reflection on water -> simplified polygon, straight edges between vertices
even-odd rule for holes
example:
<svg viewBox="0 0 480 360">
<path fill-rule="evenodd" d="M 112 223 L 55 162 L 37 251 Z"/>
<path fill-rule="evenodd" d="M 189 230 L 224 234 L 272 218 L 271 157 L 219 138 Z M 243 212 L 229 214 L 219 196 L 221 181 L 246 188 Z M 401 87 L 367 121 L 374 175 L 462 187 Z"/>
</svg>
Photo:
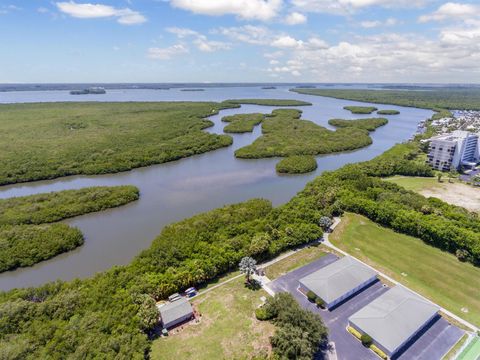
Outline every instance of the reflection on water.
<svg viewBox="0 0 480 360">
<path fill-rule="evenodd" d="M 398 109 L 402 114 L 389 117 L 390 123 L 372 133 L 373 142 L 371 146 L 353 152 L 321 156 L 317 157 L 318 169 L 312 174 L 289 176 L 278 176 L 275 172 L 276 159 L 244 160 L 234 159 L 234 150 L 249 144 L 262 133 L 259 125 L 252 133 L 233 135 L 234 141 L 233 146 L 177 161 L 117 174 L 96 176 L 79 176 L 0 187 L 0 198 L 100 185 L 112 185 L 133 184 L 141 190 L 141 197 L 139 201 L 120 208 L 78 217 L 65 222 L 81 229 L 86 239 L 85 244 L 78 249 L 32 267 L 0 274 L 0 289 L 38 285 L 56 279 L 68 280 L 77 277 L 86 277 L 117 264 L 126 264 L 143 249 L 147 248 L 165 225 L 217 207 L 257 197 L 268 198 L 276 205 L 286 202 L 304 187 L 306 183 L 326 170 L 332 170 L 349 163 L 368 160 L 378 155 L 395 144 L 409 138 L 415 131 L 418 122 L 430 116 L 431 112 L 419 109 L 375 105 L 380 108 Z M 94 100 L 113 101 L 154 101 L 179 100 L 218 101 L 235 98 L 270 98 L 297 99 L 312 102 L 313 106 L 302 107 L 304 118 L 328 127 L 327 121 L 331 118 L 360 118 L 345 110 L 342 106 L 360 104 L 355 102 L 290 93 L 286 87 L 280 87 L 274 90 L 248 87 L 232 88 L 210 88 L 200 92 L 180 92 L 177 88 L 167 91 L 145 90 L 111 90 L 104 96 L 98 96 Z M 61 91 L 26 92 L 0 93 L 0 102 L 63 101 L 84 100 L 82 95 L 73 97 Z M 224 125 L 220 118 L 230 114 L 255 112 L 269 113 L 275 108 L 246 105 L 240 108 L 224 110 L 210 119 L 216 124 L 206 131 L 222 134 Z M 92 97 L 85 98 L 91 101 Z"/>
</svg>

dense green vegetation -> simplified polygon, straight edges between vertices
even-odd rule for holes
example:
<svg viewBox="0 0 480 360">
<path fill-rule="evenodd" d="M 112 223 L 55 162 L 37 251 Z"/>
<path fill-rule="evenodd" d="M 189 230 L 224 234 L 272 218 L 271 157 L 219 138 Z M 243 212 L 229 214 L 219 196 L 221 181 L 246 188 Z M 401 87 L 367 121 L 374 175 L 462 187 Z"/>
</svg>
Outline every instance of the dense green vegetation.
<svg viewBox="0 0 480 360">
<path fill-rule="evenodd" d="M 354 114 L 370 114 L 378 109 L 376 107 L 362 106 L 344 106 L 344 109 L 349 111 Z"/>
<path fill-rule="evenodd" d="M 364 215 L 377 223 L 391 228 L 399 232 L 419 238 L 431 245 L 455 254 L 460 251 L 465 259 L 477 265 L 480 265 L 480 222 L 477 214 L 456 206 L 447 204 L 435 198 L 427 198 L 389 182 L 368 175 L 369 167 L 365 167 L 360 164 L 348 165 L 341 169 L 330 173 L 325 173 L 307 186 L 303 193 L 306 204 L 312 206 L 316 203 L 321 203 L 336 210 L 349 211 Z M 410 170 L 417 172 L 415 164 Z"/>
<path fill-rule="evenodd" d="M 231 133 L 237 133 L 252 132 L 255 126 L 259 124 L 263 121 L 264 115 L 260 113 L 253 113 L 249 114 L 239 114 L 228 116 L 223 117 L 221 121 L 230 123 L 224 128 L 224 132 Z"/>
<path fill-rule="evenodd" d="M 229 105 L 234 104 L 232 105 L 248 104 L 264 106 L 308 106 L 313 104 L 307 102 L 298 100 L 280 99 L 235 99 L 231 100 L 227 100 L 223 102 Z"/>
<path fill-rule="evenodd" d="M 278 173 L 293 174 L 298 174 L 307 173 L 313 171 L 317 168 L 317 162 L 314 156 L 308 155 L 293 155 L 285 158 L 276 164 L 276 170 Z"/>
<path fill-rule="evenodd" d="M 303 94 L 323 96 L 349 100 L 359 101 L 372 103 L 389 104 L 402 106 L 423 108 L 430 109 L 444 109 L 455 110 L 459 109 L 472 110 L 480 110 L 480 89 L 476 88 L 463 89 L 459 88 L 450 88 L 446 87 L 441 89 L 431 89 L 426 91 L 408 90 L 370 90 L 348 89 L 300 89 L 296 88 L 291 90 L 292 91 Z"/>
<path fill-rule="evenodd" d="M 396 115 L 400 114 L 400 111 L 396 110 L 379 110 L 378 109 L 377 114 L 382 115 Z"/>
<path fill-rule="evenodd" d="M 116 187 L 93 187 L 76 190 L 71 190 L 5 199 L 0 199 L 0 272 L 26 266 L 30 266 L 64 252 L 69 251 L 83 244 L 83 236 L 79 230 L 63 224 L 44 225 L 48 223 L 55 222 L 71 217 L 105 209 L 120 206 L 138 199 L 139 195 L 138 189 L 133 186 L 118 186 Z"/>
<path fill-rule="evenodd" d="M 236 267 L 243 256 L 254 256 L 258 259 L 270 257 L 290 247 L 305 243 L 319 238 L 323 232 L 315 222 L 316 212 L 309 212 L 315 217 L 310 219 L 289 209 L 273 209 L 270 203 L 264 200 L 252 200 L 245 203 L 229 206 L 208 212 L 166 227 L 150 248 L 139 255 L 129 266 L 115 267 L 90 279 L 46 285 L 38 288 L 15 290 L 0 295 L 0 358 L 36 359 L 41 358 L 116 358 L 143 359 L 145 352 L 149 349 L 148 332 L 139 299 L 144 293 L 157 298 L 164 298 L 172 293 L 189 286 L 200 284 Z"/>
<path fill-rule="evenodd" d="M 256 139 L 252 144 L 239 149 L 235 151 L 235 156 L 241 158 L 260 158 L 280 156 L 283 157 L 294 155 L 311 155 L 324 154 L 357 149 L 369 145 L 372 141 L 367 131 L 351 127 L 338 129 L 337 131 L 331 131 L 310 121 L 304 120 L 300 120 L 301 111 L 294 109 L 277 109 L 272 112 L 271 115 L 267 115 L 262 124 L 262 136 Z"/>
<path fill-rule="evenodd" d="M 117 186 L 115 187 L 92 187 L 75 190 L 70 190 L 20 197 L 4 199 L 0 199 L 0 225 L 35 224 L 49 223 L 59 221 L 67 218 L 120 206 L 139 199 L 139 190 L 133 186 Z"/>
<path fill-rule="evenodd" d="M 395 232 L 390 229 L 383 227 L 360 215 L 346 213 L 339 224 L 329 238 L 334 245 L 366 262 L 385 273 L 406 286 L 420 293 L 436 303 L 471 322 L 480 325 L 480 298 L 477 293 L 480 286 L 480 268 L 468 263 L 458 261 L 455 256 L 428 245 L 416 238 Z M 468 309 L 468 313 L 464 312 L 461 308 Z"/>
<path fill-rule="evenodd" d="M 331 119 L 327 122 L 333 126 L 342 128 L 347 127 L 353 127 L 362 129 L 370 131 L 374 131 L 377 128 L 386 125 L 389 121 L 385 118 L 367 118 L 363 119 L 350 120 L 338 119 Z"/>
<path fill-rule="evenodd" d="M 48 225 L 8 225 L 0 226 L 0 272 L 11 270 L 20 267 L 24 267 L 31 266 L 39 262 L 53 257 L 61 253 L 69 251 L 83 244 L 83 236 L 80 230 L 68 226 L 64 224 L 50 224 Z"/>
<path fill-rule="evenodd" d="M 41 358 L 114 358 L 143 359 L 149 350 L 150 318 L 145 317 L 142 305 L 146 295 L 159 299 L 190 286 L 202 284 L 236 268 L 241 258 L 249 255 L 257 260 L 270 258 L 289 248 L 317 240 L 322 234 L 320 219 L 325 216 L 339 215 L 346 211 L 362 214 L 374 221 L 398 232 L 417 237 L 427 244 L 452 253 L 461 250 L 463 259 L 479 265 L 480 255 L 480 223 L 478 215 L 435 199 L 429 199 L 383 180 L 379 176 L 407 175 L 432 176 L 432 171 L 426 164 L 418 142 L 398 145 L 372 161 L 346 166 L 338 170 L 324 173 L 286 204 L 274 209 L 267 200 L 253 200 L 204 213 L 166 227 L 153 242 L 151 247 L 143 252 L 128 266 L 115 267 L 90 279 L 55 283 L 36 288 L 15 290 L 0 294 L 0 358 L 36 359 Z M 285 311 L 285 322 L 279 313 L 275 322 L 279 327 L 272 344 L 276 353 L 286 357 L 300 348 L 306 357 L 310 356 L 313 342 L 323 337 L 323 332 L 312 323 L 321 324 L 318 320 L 312 321 L 313 314 Z M 297 128 L 317 129 L 298 120 L 299 112 L 295 110 L 280 110 L 264 121 L 265 136 L 275 131 L 280 124 L 297 135 Z M 336 131 L 349 130 L 365 135 L 368 131 L 348 128 Z M 442 276 L 441 264 L 436 265 L 437 276 Z M 302 143 L 302 136 L 290 140 Z M 305 331 L 302 324 L 309 324 L 309 331 Z"/>
<path fill-rule="evenodd" d="M 275 334 L 270 338 L 274 353 L 278 359 L 307 360 L 313 359 L 319 350 L 325 347 L 328 341 L 328 332 L 320 316 L 300 307 L 300 306 L 290 293 L 278 293 L 274 297 L 268 298 L 264 306 L 257 310 L 257 317 L 263 320 L 271 320 L 276 326 Z"/>
<path fill-rule="evenodd" d="M 233 141 L 229 136 L 210 134 L 201 130 L 213 124 L 204 117 L 217 113 L 219 109 L 234 106 L 229 104 L 207 103 L 164 102 L 160 103 L 111 103 L 93 102 L 91 103 L 45 103 L 0 105 L 0 134 L 0 185 L 44 179 L 77 174 L 95 174 L 112 173 L 174 160 L 230 145 Z"/>
</svg>

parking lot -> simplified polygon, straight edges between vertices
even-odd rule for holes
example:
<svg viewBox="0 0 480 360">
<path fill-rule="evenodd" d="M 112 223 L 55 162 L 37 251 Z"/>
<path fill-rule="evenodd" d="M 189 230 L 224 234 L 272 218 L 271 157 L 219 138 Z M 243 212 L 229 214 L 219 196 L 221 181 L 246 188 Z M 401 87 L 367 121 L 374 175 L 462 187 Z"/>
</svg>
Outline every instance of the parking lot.
<svg viewBox="0 0 480 360">
<path fill-rule="evenodd" d="M 337 306 L 331 311 L 319 309 L 315 304 L 310 303 L 306 297 L 297 290 L 299 279 L 337 260 L 336 255 L 328 254 L 320 259 L 287 274 L 267 284 L 274 292 L 289 292 L 295 297 L 302 307 L 316 313 L 320 314 L 329 330 L 329 341 L 334 342 L 338 360 L 379 360 L 378 356 L 365 347 L 346 330 L 349 317 L 389 289 L 379 281 L 377 281 Z M 397 356 L 395 360 L 438 360 L 463 336 L 463 331 L 440 318 L 431 325 L 426 331 L 422 333 L 401 353 Z"/>
</svg>

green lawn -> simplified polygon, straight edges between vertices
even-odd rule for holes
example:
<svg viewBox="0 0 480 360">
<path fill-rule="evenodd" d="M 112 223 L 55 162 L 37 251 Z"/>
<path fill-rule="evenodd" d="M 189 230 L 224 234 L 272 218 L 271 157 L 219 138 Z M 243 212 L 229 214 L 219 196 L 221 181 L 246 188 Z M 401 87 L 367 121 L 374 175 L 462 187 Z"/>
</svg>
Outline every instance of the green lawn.
<svg viewBox="0 0 480 360">
<path fill-rule="evenodd" d="M 424 243 L 419 239 L 404 235 L 382 227 L 362 216 L 353 214 L 346 214 L 330 237 L 333 244 L 364 261 L 454 313 L 475 324 L 480 326 L 480 269 L 468 263 L 459 262 L 456 257 Z"/>
<path fill-rule="evenodd" d="M 480 338 L 476 337 L 462 352 L 458 357 L 457 359 L 460 360 L 478 360 L 480 357 Z"/>
<path fill-rule="evenodd" d="M 268 322 L 261 322 L 255 319 L 254 311 L 261 302 L 259 297 L 268 295 L 262 290 L 250 290 L 244 287 L 244 278 L 242 277 L 200 296 L 193 301 L 194 305 L 202 315 L 200 323 L 187 326 L 179 332 L 171 335 L 167 338 L 159 338 L 152 343 L 151 359 L 155 360 L 182 359 L 208 360 L 215 359 L 250 359 L 257 355 L 270 353 L 269 337 L 274 333 L 274 326 Z"/>
<path fill-rule="evenodd" d="M 291 271 L 301 267 L 318 259 L 326 255 L 328 250 L 328 249 L 323 246 L 319 245 L 313 245 L 306 248 L 299 250 L 294 254 L 282 260 L 267 267 L 265 271 L 267 277 L 271 280 L 275 279 Z"/>
<path fill-rule="evenodd" d="M 403 187 L 408 190 L 419 192 L 423 190 L 437 188 L 441 188 L 443 183 L 438 182 L 437 178 L 430 177 L 414 177 L 396 176 L 394 177 L 387 178 L 384 180 L 393 182 Z"/>
</svg>

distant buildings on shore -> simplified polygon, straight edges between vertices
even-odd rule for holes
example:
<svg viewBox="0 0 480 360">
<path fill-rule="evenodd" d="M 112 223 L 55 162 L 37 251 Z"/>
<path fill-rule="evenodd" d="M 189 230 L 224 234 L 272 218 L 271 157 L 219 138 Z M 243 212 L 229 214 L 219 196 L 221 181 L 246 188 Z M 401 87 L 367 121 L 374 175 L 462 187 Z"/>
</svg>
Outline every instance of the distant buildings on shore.
<svg viewBox="0 0 480 360">
<path fill-rule="evenodd" d="M 480 145 L 479 134 L 466 131 L 456 130 L 451 133 L 439 135 L 431 138 L 430 141 L 427 163 L 435 169 L 442 171 L 448 171 L 453 168 L 459 170 L 463 168 L 474 168 L 480 160 Z"/>
</svg>

